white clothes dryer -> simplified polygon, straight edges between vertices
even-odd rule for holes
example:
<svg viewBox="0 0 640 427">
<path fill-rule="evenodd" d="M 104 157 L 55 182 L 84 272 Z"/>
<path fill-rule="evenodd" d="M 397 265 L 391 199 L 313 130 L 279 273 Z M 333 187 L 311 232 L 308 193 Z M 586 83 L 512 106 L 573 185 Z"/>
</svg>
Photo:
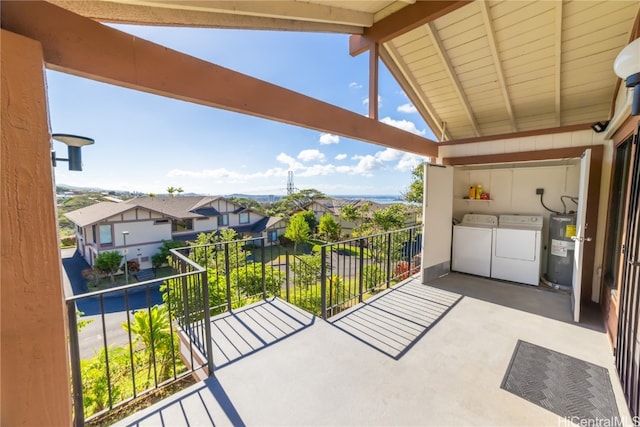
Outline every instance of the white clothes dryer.
<svg viewBox="0 0 640 427">
<path fill-rule="evenodd" d="M 498 217 L 493 215 L 473 214 L 466 214 L 460 224 L 453 226 L 452 270 L 454 271 L 472 274 L 486 277 L 490 277 L 493 231 L 498 223 Z"/>
<path fill-rule="evenodd" d="M 491 271 L 491 277 L 530 285 L 538 286 L 540 278 L 541 258 L 541 247 L 543 220 L 543 216 L 519 215 L 500 215 L 498 223 L 498 227 L 494 229 Z"/>
</svg>

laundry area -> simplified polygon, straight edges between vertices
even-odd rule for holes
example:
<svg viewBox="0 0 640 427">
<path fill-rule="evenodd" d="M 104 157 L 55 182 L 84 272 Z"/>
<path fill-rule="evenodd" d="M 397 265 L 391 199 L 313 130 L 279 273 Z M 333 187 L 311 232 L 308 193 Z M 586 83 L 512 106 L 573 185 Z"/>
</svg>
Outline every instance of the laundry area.
<svg viewBox="0 0 640 427">
<path fill-rule="evenodd" d="M 469 274 L 533 286 L 541 286 L 568 291 L 572 289 L 577 215 L 579 199 L 581 158 L 534 162 L 464 166 L 453 167 L 453 229 L 451 263 L 451 270 Z"/>
</svg>

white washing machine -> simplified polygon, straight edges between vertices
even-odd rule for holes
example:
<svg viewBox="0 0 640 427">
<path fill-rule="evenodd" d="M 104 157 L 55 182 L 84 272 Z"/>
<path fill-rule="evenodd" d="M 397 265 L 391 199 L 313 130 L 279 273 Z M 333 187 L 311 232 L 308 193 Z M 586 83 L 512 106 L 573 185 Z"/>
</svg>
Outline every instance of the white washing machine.
<svg viewBox="0 0 640 427">
<path fill-rule="evenodd" d="M 498 223 L 498 227 L 494 229 L 491 276 L 493 278 L 505 280 L 531 285 L 538 286 L 540 278 L 541 256 L 541 247 L 543 220 L 543 216 L 517 215 L 500 215 Z"/>
<path fill-rule="evenodd" d="M 461 223 L 453 227 L 452 270 L 486 277 L 490 277 L 493 231 L 498 223 L 498 217 L 493 215 L 471 214 L 466 214 Z"/>
</svg>

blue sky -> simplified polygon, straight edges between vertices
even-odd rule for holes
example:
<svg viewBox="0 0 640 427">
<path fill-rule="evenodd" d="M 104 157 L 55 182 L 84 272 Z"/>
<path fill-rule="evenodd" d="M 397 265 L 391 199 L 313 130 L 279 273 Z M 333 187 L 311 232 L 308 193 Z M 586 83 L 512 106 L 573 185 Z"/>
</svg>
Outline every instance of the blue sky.
<svg viewBox="0 0 640 427">
<path fill-rule="evenodd" d="M 55 169 L 56 183 L 131 191 L 165 193 L 169 186 L 181 187 L 187 192 L 216 195 L 236 193 L 261 194 L 286 194 L 287 171 L 293 170 L 296 188 L 315 188 L 331 195 L 363 194 L 401 194 L 409 184 L 411 168 L 424 159 L 414 155 L 316 131 L 113 86 L 47 70 L 51 132 L 82 135 L 95 139 L 96 144 L 82 149 L 84 172 L 69 172 L 64 162 Z M 182 52 L 365 115 L 368 111 L 368 55 L 364 54 L 353 58 L 348 53 L 348 35 L 203 29 L 115 26 L 122 30 Z M 431 139 L 433 135 L 392 77 L 381 64 L 379 91 L 379 115 L 381 120 Z M 55 142 L 54 147 L 60 157 L 67 157 L 65 145 Z"/>
</svg>

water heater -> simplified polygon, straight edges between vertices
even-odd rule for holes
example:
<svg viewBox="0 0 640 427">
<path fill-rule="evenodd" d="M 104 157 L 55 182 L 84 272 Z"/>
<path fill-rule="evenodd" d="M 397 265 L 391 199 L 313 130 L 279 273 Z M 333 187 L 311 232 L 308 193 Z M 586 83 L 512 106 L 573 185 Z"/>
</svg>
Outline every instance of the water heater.
<svg viewBox="0 0 640 427">
<path fill-rule="evenodd" d="M 546 279 L 553 284 L 565 287 L 571 287 L 572 285 L 575 242 L 571 239 L 576 235 L 576 214 L 551 214 L 549 220 L 549 244 Z"/>
</svg>

